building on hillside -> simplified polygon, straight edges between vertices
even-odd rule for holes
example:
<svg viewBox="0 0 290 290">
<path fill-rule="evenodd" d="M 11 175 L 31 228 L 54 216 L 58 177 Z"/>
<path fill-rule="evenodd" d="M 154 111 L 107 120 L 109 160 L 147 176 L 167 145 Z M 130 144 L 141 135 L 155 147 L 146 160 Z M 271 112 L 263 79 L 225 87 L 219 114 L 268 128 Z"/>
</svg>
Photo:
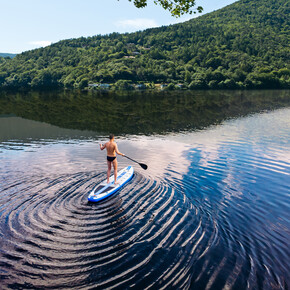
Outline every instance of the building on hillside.
<svg viewBox="0 0 290 290">
<path fill-rule="evenodd" d="M 109 89 L 111 85 L 106 83 L 102 84 L 99 84 L 99 88 L 102 89 Z"/>
<path fill-rule="evenodd" d="M 146 89 L 146 85 L 144 84 L 138 84 L 134 87 L 137 89 L 141 89 L 139 90 Z"/>
<path fill-rule="evenodd" d="M 95 83 L 94 83 L 92 84 L 88 84 L 88 87 L 91 88 L 96 88 L 100 85 Z"/>
</svg>

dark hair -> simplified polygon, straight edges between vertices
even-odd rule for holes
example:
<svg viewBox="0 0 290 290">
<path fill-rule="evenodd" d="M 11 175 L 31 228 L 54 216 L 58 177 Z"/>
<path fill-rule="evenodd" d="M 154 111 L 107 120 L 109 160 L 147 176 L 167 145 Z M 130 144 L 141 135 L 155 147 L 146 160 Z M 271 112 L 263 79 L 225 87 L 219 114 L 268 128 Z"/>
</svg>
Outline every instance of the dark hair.
<svg viewBox="0 0 290 290">
<path fill-rule="evenodd" d="M 114 135 L 112 134 L 111 135 L 110 133 L 109 138 L 111 141 L 114 137 Z"/>
</svg>

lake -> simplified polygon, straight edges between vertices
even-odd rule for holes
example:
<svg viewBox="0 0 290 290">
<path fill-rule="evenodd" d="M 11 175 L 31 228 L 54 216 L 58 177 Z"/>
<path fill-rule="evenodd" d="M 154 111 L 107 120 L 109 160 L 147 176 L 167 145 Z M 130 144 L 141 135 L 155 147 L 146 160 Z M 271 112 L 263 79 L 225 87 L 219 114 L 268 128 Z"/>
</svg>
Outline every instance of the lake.
<svg viewBox="0 0 290 290">
<path fill-rule="evenodd" d="M 129 289 L 289 289 L 290 185 L 290 91 L 201 91 L 92 93 L 78 92 L 0 92 L 0 267 L 1 287 L 16 289 Z M 119 168 L 133 164 L 135 171 L 133 179 L 115 195 L 99 203 L 88 203 L 87 196 L 94 186 L 106 177 L 105 151 L 99 151 L 99 143 L 104 142 L 110 132 L 115 134 L 119 150 L 132 158 L 148 165 L 146 170 L 124 158 L 118 156 Z"/>
</svg>

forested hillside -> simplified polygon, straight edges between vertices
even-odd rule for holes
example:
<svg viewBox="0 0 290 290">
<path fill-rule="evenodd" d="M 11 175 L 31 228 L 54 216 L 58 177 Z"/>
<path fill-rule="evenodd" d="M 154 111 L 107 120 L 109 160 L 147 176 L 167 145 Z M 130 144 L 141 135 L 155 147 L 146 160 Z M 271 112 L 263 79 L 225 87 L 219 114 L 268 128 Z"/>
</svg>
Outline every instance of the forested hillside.
<svg viewBox="0 0 290 290">
<path fill-rule="evenodd" d="M 125 87 L 130 83 L 168 83 L 172 83 L 170 88 L 174 88 L 174 84 L 180 83 L 191 89 L 224 88 L 290 88 L 290 78 L 289 62 L 290 56 L 289 43 L 289 0 L 241 0 L 222 9 L 183 23 L 126 34 L 115 33 L 104 36 L 100 35 L 86 38 L 71 39 L 58 42 L 48 47 L 25 52 L 12 59 L 0 58 L 0 88 L 18 88 L 27 87 L 36 88 L 49 87 L 84 88 L 90 83 L 115 83 L 117 87 Z"/>
</svg>

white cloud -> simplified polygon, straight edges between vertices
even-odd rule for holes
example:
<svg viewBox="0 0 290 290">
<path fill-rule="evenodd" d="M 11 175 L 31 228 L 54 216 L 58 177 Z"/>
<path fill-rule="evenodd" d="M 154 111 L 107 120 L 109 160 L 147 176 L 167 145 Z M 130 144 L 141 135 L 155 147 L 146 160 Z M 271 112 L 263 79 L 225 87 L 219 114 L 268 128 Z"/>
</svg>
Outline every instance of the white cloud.
<svg viewBox="0 0 290 290">
<path fill-rule="evenodd" d="M 29 42 L 29 44 L 35 46 L 40 47 L 44 47 L 49 45 L 53 42 L 49 41 L 31 41 L 33 42 Z"/>
<path fill-rule="evenodd" d="M 201 15 L 189 15 L 191 16 L 185 15 L 187 16 L 183 16 L 180 18 L 174 18 L 172 17 L 169 22 L 164 25 L 172 25 L 185 22 L 197 17 Z"/>
<path fill-rule="evenodd" d="M 115 22 L 115 25 L 122 28 L 127 28 L 140 29 L 144 29 L 148 28 L 157 27 L 159 26 L 155 20 L 154 19 L 138 18 L 136 19 L 130 19 L 122 20 Z"/>
</svg>

